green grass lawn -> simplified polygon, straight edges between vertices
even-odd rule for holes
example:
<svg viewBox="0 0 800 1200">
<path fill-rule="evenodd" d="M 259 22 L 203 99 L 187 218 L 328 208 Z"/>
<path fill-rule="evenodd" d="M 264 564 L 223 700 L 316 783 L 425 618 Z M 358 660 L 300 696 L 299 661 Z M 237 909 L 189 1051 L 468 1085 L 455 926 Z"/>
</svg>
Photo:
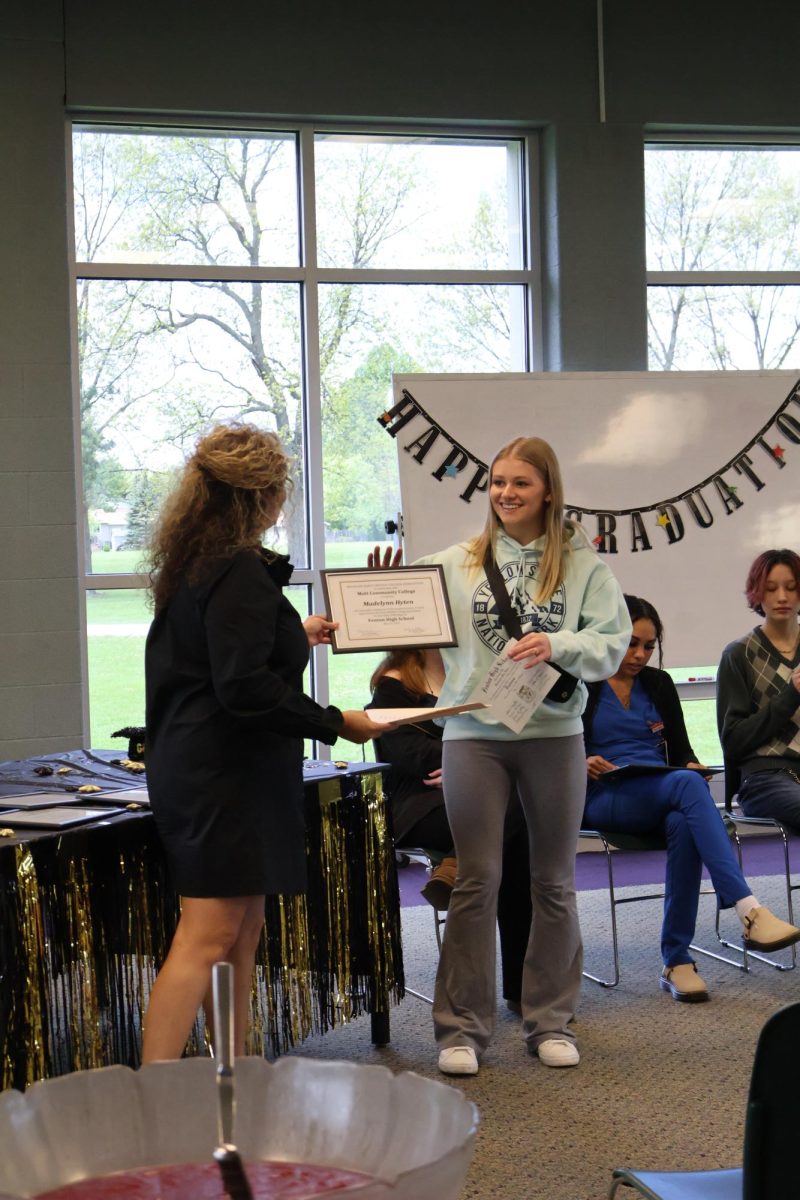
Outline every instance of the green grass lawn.
<svg viewBox="0 0 800 1200">
<path fill-rule="evenodd" d="M 109 734 L 121 726 L 142 724 L 144 720 L 144 645 L 146 632 L 152 617 L 145 589 L 125 589 L 90 590 L 87 594 L 87 622 L 89 626 L 89 677 L 91 724 L 91 744 L 98 748 L 114 746 Z M 369 678 L 381 654 L 355 654 L 335 655 L 329 652 L 330 689 L 332 702 L 342 708 L 361 708 L 369 700 Z M 328 564 L 335 567 L 365 564 L 372 542 L 351 543 L 337 542 L 328 546 Z M 131 572 L 137 569 L 141 559 L 139 551 L 95 552 L 93 564 L 96 571 L 110 572 L 112 563 L 116 571 Z M 91 632 L 92 627 L 106 625 L 140 625 L 140 632 L 117 636 Z M 288 588 L 287 595 L 303 617 L 308 616 L 306 587 Z M 354 747 L 351 752 L 360 756 Z"/>
<path fill-rule="evenodd" d="M 104 551 L 94 549 L 92 553 L 92 562 L 91 569 L 94 574 L 143 573 L 146 569 L 143 561 L 144 555 L 143 550 Z"/>
<path fill-rule="evenodd" d="M 148 627 L 153 615 L 147 600 L 147 592 L 143 589 L 108 589 L 100 591 L 87 591 L 87 623 L 91 625 L 122 624 L 142 624 Z"/>
<path fill-rule="evenodd" d="M 96 748 L 107 748 L 118 745 L 109 738 L 113 731 L 126 725 L 144 724 L 144 636 L 137 636 L 93 636 L 89 638 L 89 676 L 91 719 L 91 744 Z M 361 708 L 369 701 L 369 677 L 381 656 L 376 653 L 331 656 L 329 665 L 331 701 L 341 708 Z"/>
<path fill-rule="evenodd" d="M 117 748 L 126 754 L 128 745 L 121 739 L 115 740 L 109 735 L 125 725 L 144 725 L 144 636 L 94 636 L 89 638 L 89 672 L 91 731 L 91 745 L 96 748 Z"/>
<path fill-rule="evenodd" d="M 141 633 L 121 637 L 89 634 L 89 674 L 92 744 L 97 747 L 112 746 L 109 735 L 115 729 L 128 724 L 137 725 L 144 721 L 144 685 L 143 662 L 145 633 L 152 617 L 145 589 L 106 589 L 87 593 L 87 619 L 89 626 L 122 624 L 141 625 Z M 382 656 L 378 653 L 336 655 L 329 651 L 330 694 L 332 703 L 341 708 L 361 708 L 369 700 L 369 677 Z M 717 734 L 714 700 L 684 701 L 684 712 L 691 742 L 701 761 L 710 764 L 719 764 L 722 760 Z M 327 545 L 328 567 L 363 566 L 373 542 L 334 542 Z M 141 562 L 141 551 L 94 553 L 94 570 L 104 572 L 116 571 L 131 572 L 137 570 Z M 307 615 L 306 588 L 288 588 L 287 595 L 303 617 Z M 699 675 L 715 674 L 715 667 L 695 668 Z M 676 679 L 686 679 L 693 671 L 675 671 Z"/>
<path fill-rule="evenodd" d="M 110 740 L 110 733 L 123 726 L 144 724 L 144 640 L 143 636 L 94 636 L 89 638 L 89 672 L 91 715 L 91 744 L 97 748 L 123 746 Z M 369 700 L 369 678 L 381 654 L 330 655 L 329 662 L 331 701 L 341 708 L 361 708 Z M 722 762 L 717 734 L 714 700 L 684 701 L 683 706 L 690 740 L 701 761 L 710 765 Z M 354 748 L 347 753 L 360 757 L 360 752 Z"/>
</svg>

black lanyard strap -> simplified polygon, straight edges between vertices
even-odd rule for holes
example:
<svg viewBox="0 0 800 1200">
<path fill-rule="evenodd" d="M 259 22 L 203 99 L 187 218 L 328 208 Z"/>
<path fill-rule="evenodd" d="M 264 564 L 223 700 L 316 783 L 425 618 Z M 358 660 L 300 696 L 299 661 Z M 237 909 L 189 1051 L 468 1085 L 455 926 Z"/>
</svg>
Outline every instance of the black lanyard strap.
<svg viewBox="0 0 800 1200">
<path fill-rule="evenodd" d="M 519 641 L 524 635 L 519 617 L 512 605 L 490 545 L 484 557 L 483 567 L 494 597 L 502 623 L 508 634 Z M 579 681 L 577 677 L 565 671 L 554 662 L 548 664 L 560 674 L 544 699 L 563 704 L 572 696 Z"/>
</svg>

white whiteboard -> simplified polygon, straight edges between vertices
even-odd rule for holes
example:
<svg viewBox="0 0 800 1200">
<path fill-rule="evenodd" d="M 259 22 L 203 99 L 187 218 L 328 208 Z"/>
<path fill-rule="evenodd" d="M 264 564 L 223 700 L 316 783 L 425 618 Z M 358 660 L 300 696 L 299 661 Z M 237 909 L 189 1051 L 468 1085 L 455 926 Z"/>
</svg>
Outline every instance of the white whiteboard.
<svg viewBox="0 0 800 1200">
<path fill-rule="evenodd" d="M 561 463 L 568 509 L 576 510 L 590 539 L 601 538 L 599 549 L 625 589 L 654 602 L 665 622 L 665 659 L 670 668 L 716 664 L 723 646 L 759 621 L 746 605 L 742 589 L 750 561 L 765 548 L 787 546 L 800 551 L 800 386 L 797 371 L 723 372 L 571 373 L 476 375 L 395 375 L 393 408 L 380 418 L 388 434 L 395 436 L 398 452 L 406 562 L 473 535 L 482 528 L 488 506 L 480 464 L 488 465 L 499 447 L 520 435 L 543 437 L 553 445 Z"/>
</svg>

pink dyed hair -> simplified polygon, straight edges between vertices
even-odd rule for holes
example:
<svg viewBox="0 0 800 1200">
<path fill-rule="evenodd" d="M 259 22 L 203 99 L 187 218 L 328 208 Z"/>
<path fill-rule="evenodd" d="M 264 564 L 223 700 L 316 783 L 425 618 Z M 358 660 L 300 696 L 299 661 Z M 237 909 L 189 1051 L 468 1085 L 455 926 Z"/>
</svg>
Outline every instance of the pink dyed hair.
<svg viewBox="0 0 800 1200">
<path fill-rule="evenodd" d="M 764 615 L 762 603 L 766 588 L 767 576 L 776 565 L 785 565 L 792 571 L 796 585 L 800 590 L 800 556 L 793 551 L 785 548 L 767 550 L 758 556 L 750 566 L 745 586 L 745 594 L 749 607 L 760 615 Z"/>
</svg>

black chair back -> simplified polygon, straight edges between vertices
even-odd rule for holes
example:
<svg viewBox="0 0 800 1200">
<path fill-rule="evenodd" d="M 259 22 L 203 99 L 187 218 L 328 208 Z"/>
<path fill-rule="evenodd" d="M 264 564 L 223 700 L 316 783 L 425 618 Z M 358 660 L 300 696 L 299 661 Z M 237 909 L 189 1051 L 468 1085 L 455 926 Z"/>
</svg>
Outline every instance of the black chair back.
<svg viewBox="0 0 800 1200">
<path fill-rule="evenodd" d="M 743 1200 L 796 1200 L 800 1193 L 797 1138 L 800 1127 L 800 1001 L 778 1011 L 765 1024 L 759 1037 L 754 1060 L 746 1117 L 743 1162 Z"/>
</svg>

